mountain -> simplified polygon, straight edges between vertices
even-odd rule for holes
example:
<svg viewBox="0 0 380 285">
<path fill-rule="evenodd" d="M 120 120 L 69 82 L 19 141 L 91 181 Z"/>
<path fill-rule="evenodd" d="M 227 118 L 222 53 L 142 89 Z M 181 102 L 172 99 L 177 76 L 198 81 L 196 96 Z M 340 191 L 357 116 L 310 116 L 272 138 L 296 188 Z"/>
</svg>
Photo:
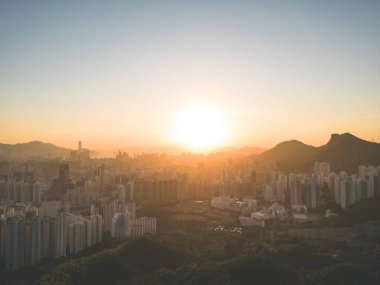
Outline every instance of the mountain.
<svg viewBox="0 0 380 285">
<path fill-rule="evenodd" d="M 340 171 L 345 170 L 351 173 L 356 172 L 359 165 L 380 165 L 380 144 L 363 140 L 349 133 L 345 133 L 341 135 L 332 134 L 329 142 L 325 145 L 319 147 L 316 159 L 319 161 L 326 161 L 330 162 L 332 169 Z"/>
<path fill-rule="evenodd" d="M 261 154 L 257 158 L 259 162 L 276 162 L 278 169 L 286 173 L 293 172 L 309 172 L 312 170 L 314 161 L 322 161 L 329 162 L 333 171 L 338 172 L 343 170 L 352 173 L 356 172 L 359 165 L 376 165 L 380 164 L 380 144 L 363 140 L 349 133 L 342 134 L 332 134 L 330 139 L 326 144 L 319 147 L 304 144 L 301 142 L 294 140 L 283 142 L 277 145 L 273 148 Z"/>
<path fill-rule="evenodd" d="M 56 146 L 50 143 L 45 143 L 38 141 L 31 141 L 33 142 L 14 144 L 15 145 L 9 144 L 0 144 L 0 159 L 7 159 L 5 160 L 14 159 L 19 159 L 40 158 L 44 158 L 69 157 L 71 150 L 69 149 Z"/>
</svg>

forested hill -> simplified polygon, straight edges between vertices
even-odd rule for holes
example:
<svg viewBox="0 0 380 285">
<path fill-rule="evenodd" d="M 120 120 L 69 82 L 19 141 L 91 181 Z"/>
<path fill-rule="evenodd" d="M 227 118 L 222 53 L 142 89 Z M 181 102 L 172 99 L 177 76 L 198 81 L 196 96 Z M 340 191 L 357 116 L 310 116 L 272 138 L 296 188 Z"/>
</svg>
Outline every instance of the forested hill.
<svg viewBox="0 0 380 285">
<path fill-rule="evenodd" d="M 363 140 L 349 133 L 343 134 L 332 134 L 330 140 L 324 145 L 317 147 L 305 144 L 299 141 L 293 140 L 280 143 L 273 148 L 259 155 L 256 159 L 260 162 L 275 162 L 279 170 L 286 173 L 293 172 L 308 172 L 312 171 L 314 161 L 324 161 L 330 163 L 332 171 L 338 172 L 343 170 L 352 173 L 356 172 L 359 165 L 380 165 L 380 144 Z"/>
<path fill-rule="evenodd" d="M 38 141 L 31 141 L 33 142 L 14 144 L 0 144 L 0 159 L 8 160 L 17 159 L 40 158 L 56 158 L 54 157 L 68 158 L 70 155 L 70 149 L 65 148 L 54 145 L 50 143 L 45 143 Z"/>
</svg>

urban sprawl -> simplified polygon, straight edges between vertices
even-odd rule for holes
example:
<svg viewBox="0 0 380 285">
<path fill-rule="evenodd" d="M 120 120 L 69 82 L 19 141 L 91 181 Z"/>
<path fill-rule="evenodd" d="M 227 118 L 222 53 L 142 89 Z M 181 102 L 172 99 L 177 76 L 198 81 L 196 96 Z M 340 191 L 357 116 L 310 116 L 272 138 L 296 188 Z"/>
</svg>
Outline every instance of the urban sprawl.
<svg viewBox="0 0 380 285">
<path fill-rule="evenodd" d="M 275 220 L 295 223 L 307 221 L 314 216 L 309 213 L 316 209 L 326 208 L 325 217 L 335 214 L 325 207 L 329 201 L 343 209 L 363 199 L 380 197 L 380 166 L 359 166 L 356 174 L 349 174 L 343 171 L 336 173 L 330 169 L 330 164 L 326 162 L 316 162 L 310 168 L 310 173 L 295 173 L 285 174 L 277 171 L 274 164 L 259 164 L 240 158 L 232 159 L 217 155 L 209 156 L 189 154 L 174 156 L 163 154 L 143 154 L 131 156 L 121 152 L 113 159 L 91 159 L 89 151 L 82 149 L 80 141 L 77 150 L 68 158 L 37 158 L 24 161 L 20 159 L 0 161 L 0 263 L 4 270 L 11 271 L 39 264 L 45 260 L 73 255 L 100 242 L 106 237 L 115 238 L 124 236 L 134 238 L 142 237 L 146 234 L 154 234 L 159 224 L 156 217 L 137 216 L 138 210 L 154 205 L 165 205 L 187 201 L 204 201 L 211 210 L 232 212 L 237 214 L 236 226 L 254 226 L 265 227 L 266 221 Z"/>
</svg>

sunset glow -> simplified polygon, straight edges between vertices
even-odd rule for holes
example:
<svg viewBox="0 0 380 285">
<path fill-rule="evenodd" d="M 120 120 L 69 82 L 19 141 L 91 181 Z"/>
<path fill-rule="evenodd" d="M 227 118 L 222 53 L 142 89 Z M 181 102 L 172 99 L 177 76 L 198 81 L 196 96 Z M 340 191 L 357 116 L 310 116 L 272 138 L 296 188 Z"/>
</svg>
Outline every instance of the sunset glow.
<svg viewBox="0 0 380 285">
<path fill-rule="evenodd" d="M 187 109 L 180 113 L 174 121 L 173 136 L 178 143 L 193 150 L 206 150 L 212 148 L 221 146 L 225 144 L 229 133 L 228 126 L 225 116 L 222 111 L 218 110 L 218 109 L 206 106 L 201 106 Z"/>
<path fill-rule="evenodd" d="M 99 285 L 178 284 L 197 285 L 201 284 L 236 285 L 252 284 L 313 285 L 335 284 L 356 285 L 380 285 L 380 0 L 336 0 L 332 1 L 268 0 L 119 1 L 0 0 L 0 285 L 29 284 Z"/>
<path fill-rule="evenodd" d="M 226 146 L 236 147 L 255 146 L 269 148 L 284 140 L 301 139 L 308 144 L 319 146 L 326 142 L 332 133 L 350 132 L 370 141 L 380 142 L 380 108 L 379 53 L 380 39 L 378 31 L 379 22 L 377 1 L 350 1 L 334 2 L 326 14 L 325 1 L 289 1 L 223 1 L 217 5 L 212 1 L 196 1 L 192 4 L 180 1 L 110 1 L 74 1 L 69 5 L 60 1 L 1 1 L 0 8 L 0 106 L 1 143 L 12 144 L 38 140 L 74 149 L 76 140 L 83 140 L 88 148 L 101 152 L 138 149 L 148 151 L 155 147 L 168 149 L 171 145 L 175 151 L 213 149 Z"/>
</svg>

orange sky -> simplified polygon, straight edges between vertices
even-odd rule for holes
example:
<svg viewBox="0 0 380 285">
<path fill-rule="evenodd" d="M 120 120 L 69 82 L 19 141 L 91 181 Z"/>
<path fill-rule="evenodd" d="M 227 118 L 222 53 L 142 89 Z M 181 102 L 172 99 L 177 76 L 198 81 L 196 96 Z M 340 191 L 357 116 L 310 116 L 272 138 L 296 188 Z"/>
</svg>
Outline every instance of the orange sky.
<svg viewBox="0 0 380 285">
<path fill-rule="evenodd" d="M 67 5 L 58 1 L 51 3 L 44 1 L 7 1 L 0 5 L 0 107 L 0 143 L 15 143 L 38 140 L 72 148 L 81 140 L 87 148 L 112 150 L 130 147 L 147 147 L 184 144 L 202 151 L 205 147 L 242 146 L 271 147 L 284 140 L 297 139 L 313 146 L 327 143 L 331 133 L 349 132 L 366 140 L 380 141 L 380 32 L 379 1 L 324 2 L 278 1 L 226 1 L 216 5 L 206 1 L 154 1 L 148 5 L 135 1 L 117 1 L 113 3 L 81 1 Z M 218 118 L 199 119 L 195 117 L 182 123 L 187 130 L 178 131 L 179 118 L 190 109 L 205 108 L 219 110 Z M 173 135 L 173 125 L 177 130 Z"/>
</svg>

